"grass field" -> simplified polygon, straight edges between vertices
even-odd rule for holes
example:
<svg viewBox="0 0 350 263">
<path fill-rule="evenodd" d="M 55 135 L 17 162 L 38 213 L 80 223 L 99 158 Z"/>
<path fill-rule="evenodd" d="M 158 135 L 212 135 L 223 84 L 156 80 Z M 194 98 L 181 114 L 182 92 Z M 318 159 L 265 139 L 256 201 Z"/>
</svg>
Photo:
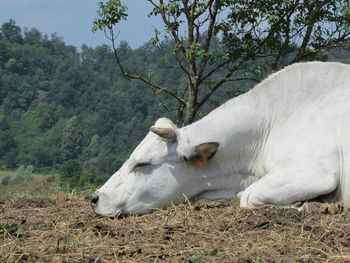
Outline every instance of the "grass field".
<svg viewBox="0 0 350 263">
<path fill-rule="evenodd" d="M 202 201 L 156 210 L 151 214 L 140 216 L 133 216 L 117 219 L 102 218 L 93 214 L 89 204 L 89 191 L 84 196 L 57 192 L 47 197 L 38 197 L 22 196 L 0 201 L 0 262 L 328 262 L 350 262 L 350 211 L 337 204 L 328 205 L 315 203 L 311 212 L 307 212 L 269 207 L 251 210 L 238 208 L 238 201 Z"/>
<path fill-rule="evenodd" d="M 58 175 L 56 174 L 32 173 L 30 180 L 25 180 L 21 179 L 14 182 L 12 180 L 18 176 L 18 172 L 10 170 L 0 170 L 0 188 L 1 194 L 0 198 L 8 197 L 9 198 L 14 195 L 28 194 L 33 195 L 46 195 L 54 191 L 58 188 Z M 11 181 L 6 185 L 1 184 L 2 180 L 6 177 L 10 177 Z"/>
<path fill-rule="evenodd" d="M 0 170 L 0 183 L 4 177 L 8 176 L 12 177 L 16 175 L 16 172 L 11 170 Z"/>
</svg>

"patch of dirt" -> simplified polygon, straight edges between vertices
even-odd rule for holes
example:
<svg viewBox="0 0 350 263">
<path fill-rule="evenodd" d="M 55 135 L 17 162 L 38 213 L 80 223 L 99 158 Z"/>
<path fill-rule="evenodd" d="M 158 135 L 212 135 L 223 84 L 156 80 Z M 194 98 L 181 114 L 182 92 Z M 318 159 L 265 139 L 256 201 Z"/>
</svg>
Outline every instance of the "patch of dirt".
<svg viewBox="0 0 350 263">
<path fill-rule="evenodd" d="M 14 206 L 17 208 L 34 207 L 45 208 L 51 206 L 55 204 L 55 201 L 51 199 L 43 197 L 33 197 L 31 198 L 22 198 L 18 200 L 17 201 Z"/>
<path fill-rule="evenodd" d="M 92 213 L 88 199 L 72 197 L 55 199 L 39 198 L 28 198 L 15 201 L 6 201 L 0 204 L 0 262 L 202 262 L 350 262 L 350 211 L 337 204 L 313 204 L 310 212 L 300 212 L 296 210 L 267 207 L 252 210 L 239 208 L 237 201 L 200 201 L 196 203 L 176 206 L 157 210 L 150 214 L 142 216 L 134 216 L 118 219 L 101 218 Z"/>
</svg>

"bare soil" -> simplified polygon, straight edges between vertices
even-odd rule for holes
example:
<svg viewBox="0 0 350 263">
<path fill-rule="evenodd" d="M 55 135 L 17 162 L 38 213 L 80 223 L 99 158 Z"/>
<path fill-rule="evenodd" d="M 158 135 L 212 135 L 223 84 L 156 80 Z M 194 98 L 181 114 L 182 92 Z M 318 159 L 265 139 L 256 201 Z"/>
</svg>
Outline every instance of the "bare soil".
<svg viewBox="0 0 350 263">
<path fill-rule="evenodd" d="M 51 198 L 22 198 L 4 201 L 0 201 L 0 262 L 326 262 L 350 262 L 350 211 L 339 204 L 314 204 L 311 212 L 301 212 L 291 209 L 281 209 L 274 207 L 265 207 L 251 210 L 239 208 L 237 201 L 202 201 L 192 204 L 186 204 L 157 210 L 150 214 L 142 216 L 132 216 L 119 219 L 102 218 L 93 214 L 87 198 L 69 197 L 61 197 Z"/>
</svg>

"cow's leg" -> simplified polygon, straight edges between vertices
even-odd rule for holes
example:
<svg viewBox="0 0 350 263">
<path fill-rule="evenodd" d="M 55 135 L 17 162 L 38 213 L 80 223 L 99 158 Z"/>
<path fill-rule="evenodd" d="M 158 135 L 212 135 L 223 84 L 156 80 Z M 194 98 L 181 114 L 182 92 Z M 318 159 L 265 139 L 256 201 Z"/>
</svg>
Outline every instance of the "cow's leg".
<svg viewBox="0 0 350 263">
<path fill-rule="evenodd" d="M 300 162 L 293 161 L 282 166 L 269 173 L 245 189 L 241 195 L 240 205 L 243 207 L 257 207 L 265 205 L 291 206 L 297 202 L 309 200 L 334 191 L 338 185 L 338 175 L 335 171 L 334 167 L 322 165 L 317 165 L 314 161 L 313 163 L 308 161 Z"/>
</svg>

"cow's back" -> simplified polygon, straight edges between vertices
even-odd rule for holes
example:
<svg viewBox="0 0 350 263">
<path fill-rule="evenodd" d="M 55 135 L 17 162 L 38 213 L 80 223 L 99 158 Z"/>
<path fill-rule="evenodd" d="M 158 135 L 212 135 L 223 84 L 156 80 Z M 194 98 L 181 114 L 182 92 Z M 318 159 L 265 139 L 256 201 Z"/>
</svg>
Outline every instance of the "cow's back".
<svg viewBox="0 0 350 263">
<path fill-rule="evenodd" d="M 310 62 L 294 64 L 270 76 L 251 91 L 252 95 L 259 97 L 265 102 L 272 112 L 274 118 L 283 121 L 296 112 L 315 103 L 323 101 L 325 97 L 333 96 L 336 93 L 348 97 L 350 93 L 350 65 L 328 62 Z M 345 98 L 341 103 L 346 103 Z M 328 105 L 332 107 L 335 105 Z"/>
</svg>

